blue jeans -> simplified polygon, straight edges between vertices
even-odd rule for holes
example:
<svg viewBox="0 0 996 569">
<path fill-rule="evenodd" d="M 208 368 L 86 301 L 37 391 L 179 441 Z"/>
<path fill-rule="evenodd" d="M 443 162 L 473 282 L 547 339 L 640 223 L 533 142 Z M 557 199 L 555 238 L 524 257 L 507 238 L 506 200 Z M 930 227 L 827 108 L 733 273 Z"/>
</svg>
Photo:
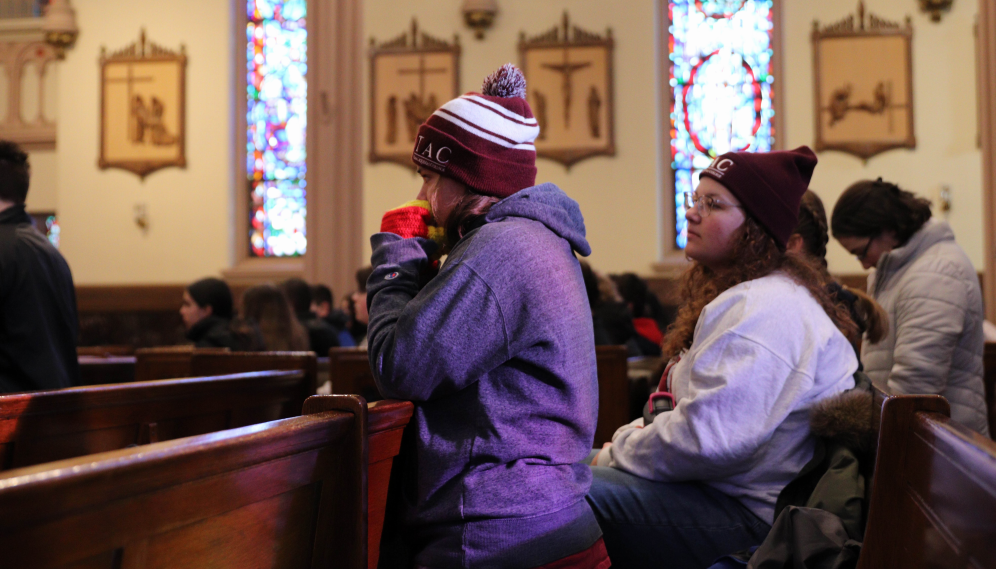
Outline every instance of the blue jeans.
<svg viewBox="0 0 996 569">
<path fill-rule="evenodd" d="M 592 466 L 593 482 L 587 498 L 603 531 L 604 542 L 614 569 L 665 567 L 672 569 L 706 569 L 716 558 L 762 543 L 771 526 L 755 515 L 737 500 L 699 482 L 664 483 L 643 479 L 614 468 Z"/>
</svg>

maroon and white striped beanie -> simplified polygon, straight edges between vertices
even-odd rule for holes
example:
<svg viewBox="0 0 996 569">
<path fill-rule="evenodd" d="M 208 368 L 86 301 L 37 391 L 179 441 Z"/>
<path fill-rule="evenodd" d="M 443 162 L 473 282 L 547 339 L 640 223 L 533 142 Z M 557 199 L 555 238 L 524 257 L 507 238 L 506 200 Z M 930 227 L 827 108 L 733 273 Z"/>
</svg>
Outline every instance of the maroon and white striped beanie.
<svg viewBox="0 0 996 569">
<path fill-rule="evenodd" d="M 539 133 L 539 127 L 526 100 L 525 80 L 520 70 L 511 64 L 506 64 L 484 80 L 481 93 L 468 93 L 448 102 L 435 111 L 419 128 L 412 156 L 413 163 L 421 167 L 458 180 L 479 194 L 505 198 L 520 190 L 535 185 L 536 173 L 536 151 L 533 143 Z"/>
</svg>

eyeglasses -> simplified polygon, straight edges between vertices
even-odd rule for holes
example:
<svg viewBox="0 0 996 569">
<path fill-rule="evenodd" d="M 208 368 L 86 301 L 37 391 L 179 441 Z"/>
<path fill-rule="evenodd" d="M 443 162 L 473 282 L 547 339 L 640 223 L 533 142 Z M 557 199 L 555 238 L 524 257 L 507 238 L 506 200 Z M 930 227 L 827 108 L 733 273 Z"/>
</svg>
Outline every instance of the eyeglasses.
<svg viewBox="0 0 996 569">
<path fill-rule="evenodd" d="M 700 216 L 706 217 L 714 211 L 720 211 L 726 208 L 738 208 L 743 209 L 743 206 L 730 203 L 720 200 L 711 194 L 703 195 L 698 195 L 697 192 L 684 192 L 684 207 L 686 211 L 694 207 L 698 210 Z"/>
<path fill-rule="evenodd" d="M 866 245 L 860 253 L 854 253 L 856 257 L 859 261 L 864 261 L 868 254 L 871 245 L 875 239 L 874 237 L 870 237 Z"/>
</svg>

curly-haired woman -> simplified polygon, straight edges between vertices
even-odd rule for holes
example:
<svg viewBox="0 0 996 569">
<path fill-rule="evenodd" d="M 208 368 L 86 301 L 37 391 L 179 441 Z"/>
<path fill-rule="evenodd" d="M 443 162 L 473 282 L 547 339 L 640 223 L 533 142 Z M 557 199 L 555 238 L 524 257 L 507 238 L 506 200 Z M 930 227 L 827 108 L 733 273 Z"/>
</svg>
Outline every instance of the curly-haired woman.
<svg viewBox="0 0 996 569">
<path fill-rule="evenodd" d="M 862 345 L 862 360 L 873 383 L 889 391 L 910 394 L 941 394 L 949 400 L 953 419 L 985 435 L 989 434 L 983 381 L 984 315 L 981 290 L 974 266 L 956 241 L 948 222 L 931 219 L 930 202 L 879 178 L 855 183 L 844 192 L 834 207 L 831 222 L 834 238 L 867 268 L 876 267 L 868 281 L 868 291 L 887 311 L 891 325 L 883 341 Z"/>
<path fill-rule="evenodd" d="M 829 297 L 822 271 L 803 256 L 784 252 L 796 225 L 800 201 L 818 160 L 806 146 L 787 152 L 721 154 L 703 173 L 696 192 L 686 197 L 688 228 L 686 255 L 695 262 L 682 279 L 683 306 L 664 340 L 663 353 L 671 362 L 644 418 L 622 427 L 597 457 L 589 500 L 604 532 L 604 540 L 614 567 L 707 567 L 718 556 L 761 543 L 771 526 L 777 496 L 813 456 L 815 441 L 809 429 L 808 414 L 813 404 L 852 388 L 858 363 L 848 337 L 857 331 L 845 308 Z"/>
</svg>

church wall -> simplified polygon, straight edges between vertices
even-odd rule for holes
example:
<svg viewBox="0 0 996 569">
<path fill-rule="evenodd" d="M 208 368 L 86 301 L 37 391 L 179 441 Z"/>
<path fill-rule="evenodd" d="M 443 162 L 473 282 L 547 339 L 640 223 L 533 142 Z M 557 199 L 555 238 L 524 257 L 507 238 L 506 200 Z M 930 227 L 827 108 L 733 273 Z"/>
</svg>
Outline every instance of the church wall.
<svg viewBox="0 0 996 569">
<path fill-rule="evenodd" d="M 401 3 L 394 0 L 365 0 L 365 35 L 384 42 L 407 30 L 414 14 L 425 32 L 449 40 L 458 31 L 462 44 L 461 91 L 477 90 L 482 78 L 505 61 L 518 62 L 517 41 L 521 30 L 533 35 L 555 25 L 566 8 L 574 24 L 601 33 L 610 26 L 616 39 L 615 70 L 617 157 L 598 157 L 567 168 L 550 160 L 538 159 L 538 181 L 553 181 L 581 204 L 593 249 L 592 265 L 607 272 L 633 271 L 648 275 L 661 254 L 661 172 L 659 168 L 657 96 L 655 0 L 624 2 L 501 0 L 499 16 L 483 42 L 476 40 L 461 19 L 460 0 L 420 0 Z M 893 150 L 872 158 L 867 162 L 840 152 L 823 152 L 812 185 L 830 210 L 844 188 L 859 179 L 882 177 L 935 201 L 935 214 L 950 221 L 961 244 L 978 270 L 983 266 L 983 238 L 981 164 L 976 125 L 974 36 L 972 28 L 977 10 L 976 2 L 958 2 L 940 24 L 934 24 L 908 0 L 876 0 L 866 3 L 867 9 L 888 20 L 902 21 L 908 13 L 913 17 L 914 33 L 913 52 L 915 117 L 918 146 L 916 150 Z M 810 41 L 813 19 L 829 24 L 855 12 L 857 0 L 814 2 L 807 0 L 783 0 L 783 73 L 786 122 L 783 146 L 814 145 L 812 48 Z M 364 226 L 367 234 L 376 232 L 383 212 L 415 196 L 421 183 L 414 173 L 391 163 L 364 166 Z M 830 270 L 840 273 L 862 273 L 861 265 L 833 240 L 827 249 Z M 945 215 L 936 204 L 942 185 L 950 187 L 954 207 Z M 365 148 L 369 148 L 369 132 L 365 132 Z M 365 101 L 369 100 L 369 85 L 365 85 Z"/>
<path fill-rule="evenodd" d="M 62 249 L 79 284 L 185 283 L 207 275 L 216 275 L 231 265 L 233 232 L 231 153 L 232 143 L 232 78 L 230 2 L 182 0 L 160 3 L 119 0 L 73 0 L 81 33 L 75 46 L 59 66 L 57 153 L 55 164 L 58 214 L 62 228 Z M 186 169 L 170 168 L 151 173 L 144 181 L 131 172 L 98 169 L 100 94 L 98 61 L 102 45 L 114 52 L 137 40 L 141 27 L 145 27 L 149 40 L 172 50 L 185 43 L 188 56 L 186 119 Z M 136 203 L 145 205 L 149 222 L 148 231 L 142 231 L 133 220 Z M 36 161 L 33 174 L 38 190 L 47 174 Z"/>
<path fill-rule="evenodd" d="M 31 167 L 31 179 L 26 204 L 28 212 L 40 212 L 57 211 L 58 198 L 57 173 L 58 153 L 54 150 L 37 150 L 29 152 L 29 163 Z"/>
<path fill-rule="evenodd" d="M 871 158 L 866 165 L 854 156 L 834 151 L 821 153 L 811 186 L 823 199 L 829 214 L 839 195 L 854 181 L 881 177 L 934 201 L 934 215 L 951 223 L 957 239 L 979 271 L 984 266 L 981 150 L 977 146 L 977 118 L 974 33 L 973 28 L 979 2 L 957 1 L 939 24 L 931 22 L 928 15 L 921 13 L 914 2 L 903 0 L 866 0 L 867 11 L 892 21 L 903 22 L 907 14 L 913 18 L 913 65 L 915 125 L 917 148 L 892 150 Z M 814 143 L 814 127 L 812 51 L 809 38 L 814 18 L 823 25 L 835 22 L 856 11 L 857 0 L 814 2 L 807 0 L 789 0 L 783 13 L 785 50 L 786 147 Z M 827 251 L 830 268 L 835 273 L 863 273 L 859 263 L 832 239 Z M 939 207 L 939 194 L 943 185 L 951 187 L 952 209 L 945 215 Z"/>
<path fill-rule="evenodd" d="M 657 105 L 655 68 L 655 5 L 651 0 L 626 2 L 499 0 L 500 13 L 483 41 L 478 41 L 462 21 L 461 0 L 366 0 L 364 4 L 365 36 L 383 42 L 409 30 L 412 16 L 417 17 L 420 28 L 432 35 L 449 41 L 457 31 L 462 45 L 460 91 L 479 91 L 482 80 L 504 62 L 519 63 L 518 43 L 520 31 L 534 36 L 559 24 L 564 10 L 568 10 L 572 24 L 603 35 L 609 26 L 615 39 L 615 116 L 617 156 L 590 158 L 567 169 L 559 163 L 539 158 L 537 182 L 553 182 L 580 203 L 593 251 L 590 261 L 595 268 L 606 271 L 648 271 L 659 255 L 658 220 L 658 180 Z M 415 197 L 422 182 L 412 171 L 393 163 L 367 164 L 364 170 L 364 227 L 368 235 L 378 231 L 383 212 Z M 369 148 L 369 127 L 365 132 L 365 148 Z M 364 100 L 369 104 L 369 88 L 366 84 Z M 367 241 L 364 260 L 369 259 L 369 245 Z"/>
<path fill-rule="evenodd" d="M 80 284 L 181 283 L 227 269 L 234 260 L 234 188 L 230 163 L 233 144 L 231 2 L 224 0 L 199 1 L 181 0 L 165 4 L 116 0 L 73 0 L 82 34 L 58 69 L 58 150 L 32 152 L 33 180 L 28 206 L 35 210 L 57 209 L 63 229 L 62 248 Z M 602 34 L 610 26 L 615 38 L 615 119 L 617 156 L 588 159 L 569 168 L 545 159 L 538 159 L 539 181 L 555 182 L 582 205 L 593 249 L 592 264 L 601 271 L 650 273 L 661 255 L 661 177 L 658 104 L 656 69 L 656 0 L 626 2 L 501 0 L 496 26 L 479 42 L 462 22 L 459 0 L 364 0 L 364 37 L 384 41 L 408 30 L 414 15 L 424 31 L 447 40 L 459 32 L 462 48 L 460 90 L 478 90 L 482 78 L 506 61 L 518 62 L 518 33 L 537 34 L 556 25 L 567 8 L 573 24 Z M 954 208 L 946 215 L 977 269 L 983 266 L 981 159 L 977 145 L 973 24 L 977 7 L 974 1 L 959 1 L 939 25 L 933 23 L 908 0 L 873 0 L 867 9 L 891 21 L 914 16 L 914 67 L 917 150 L 892 150 L 865 163 L 839 152 L 823 152 L 812 184 L 830 208 L 842 190 L 855 180 L 883 176 L 936 201 L 941 185 L 951 187 Z M 151 40 L 173 49 L 185 43 L 189 59 L 187 81 L 187 169 L 163 169 L 142 179 L 121 170 L 99 170 L 99 52 L 102 45 L 114 51 L 135 40 L 144 25 Z M 854 12 L 857 1 L 783 0 L 784 88 L 786 118 L 785 147 L 813 143 L 812 58 L 809 36 L 814 18 L 828 24 Z M 421 182 L 412 172 L 393 163 L 364 164 L 364 233 L 376 233 L 382 212 L 414 197 Z M 831 271 L 858 273 L 861 267 L 833 241 L 828 248 Z M 133 221 L 134 205 L 145 204 L 151 225 L 143 232 Z M 364 103 L 369 101 L 368 73 L 364 71 Z M 369 146 L 368 126 L 364 128 L 364 153 Z"/>
</svg>

